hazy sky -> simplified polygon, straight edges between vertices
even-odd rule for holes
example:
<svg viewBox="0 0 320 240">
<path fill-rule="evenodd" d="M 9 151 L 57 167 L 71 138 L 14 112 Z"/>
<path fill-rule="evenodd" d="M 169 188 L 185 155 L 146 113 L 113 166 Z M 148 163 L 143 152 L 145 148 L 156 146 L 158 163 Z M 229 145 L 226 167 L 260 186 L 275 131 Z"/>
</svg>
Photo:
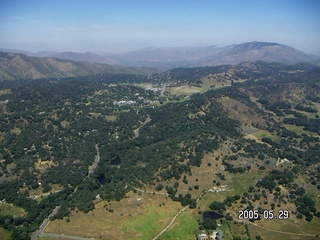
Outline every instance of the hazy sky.
<svg viewBox="0 0 320 240">
<path fill-rule="evenodd" d="M 31 51 L 51 50 L 60 51 L 75 51 L 79 52 L 92 51 L 121 52 L 147 47 L 205 46 L 213 45 L 223 46 L 251 41 L 265 41 L 285 44 L 306 52 L 320 55 L 320 0 L 257 0 L 253 1 L 233 0 L 117 0 L 84 0 L 0 0 L 0 48 L 21 49 Z"/>
</svg>

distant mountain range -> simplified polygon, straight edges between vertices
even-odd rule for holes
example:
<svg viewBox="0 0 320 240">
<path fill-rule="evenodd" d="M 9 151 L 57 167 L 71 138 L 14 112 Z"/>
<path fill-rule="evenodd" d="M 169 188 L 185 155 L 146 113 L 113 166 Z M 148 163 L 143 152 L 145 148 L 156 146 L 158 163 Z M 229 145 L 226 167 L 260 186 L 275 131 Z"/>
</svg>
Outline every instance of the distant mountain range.
<svg viewBox="0 0 320 240">
<path fill-rule="evenodd" d="M 178 67 L 187 67 L 210 66 L 230 64 L 233 65 L 248 61 L 252 62 L 260 60 L 268 62 L 278 62 L 286 64 L 294 64 L 300 62 L 307 62 L 319 64 L 319 57 L 305 53 L 288 46 L 276 43 L 262 42 L 258 42 L 254 41 L 240 44 L 231 45 L 224 47 L 209 46 L 207 47 L 187 47 L 165 48 L 146 48 L 126 53 L 120 54 L 90 53 L 92 52 L 81 53 L 45 51 L 34 53 L 16 50 L 0 49 L 0 51 L 21 53 L 35 57 L 48 57 L 76 61 L 81 61 L 97 63 L 105 63 L 113 65 L 125 66 L 157 68 L 163 70 Z"/>
<path fill-rule="evenodd" d="M 47 77 L 63 77 L 85 75 L 105 72 L 112 73 L 124 73 L 149 74 L 156 71 L 145 68 L 162 70 L 166 70 L 179 67 L 197 67 L 202 66 L 233 65 L 245 62 L 263 61 L 270 62 L 278 62 L 286 64 L 295 64 L 301 62 L 308 62 L 316 65 L 320 65 L 320 57 L 314 56 L 300 51 L 288 46 L 276 43 L 260 42 L 250 42 L 246 43 L 231 45 L 224 47 L 209 46 L 207 47 L 188 47 L 166 48 L 146 48 L 131 52 L 122 54 L 93 53 L 89 52 L 84 53 L 66 52 L 43 51 L 34 53 L 18 50 L 6 49 L 0 49 L 0 79 L 38 78 Z"/>
</svg>

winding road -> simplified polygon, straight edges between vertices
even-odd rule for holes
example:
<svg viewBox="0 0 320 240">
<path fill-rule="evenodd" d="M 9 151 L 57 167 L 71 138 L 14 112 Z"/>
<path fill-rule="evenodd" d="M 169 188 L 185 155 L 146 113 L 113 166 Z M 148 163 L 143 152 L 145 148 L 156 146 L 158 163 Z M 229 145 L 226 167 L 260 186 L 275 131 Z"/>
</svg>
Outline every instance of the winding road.
<svg viewBox="0 0 320 240">
<path fill-rule="evenodd" d="M 176 214 L 168 225 L 155 237 L 152 239 L 155 240 L 159 237 L 170 228 L 173 223 L 174 223 L 176 219 L 180 214 L 186 210 L 186 207 L 183 208 Z"/>
<path fill-rule="evenodd" d="M 136 129 L 134 131 L 134 137 L 131 139 L 136 139 L 139 135 L 140 129 L 144 126 L 149 122 L 152 120 L 149 115 L 148 116 L 141 126 L 140 126 Z"/>
<path fill-rule="evenodd" d="M 157 236 L 152 239 L 155 240 L 158 238 L 170 228 L 177 218 L 177 217 L 183 213 L 187 208 L 188 207 L 185 207 L 183 208 L 175 215 L 171 221 Z M 210 191 L 203 191 L 200 195 L 196 200 L 197 204 L 198 202 L 201 198 L 203 196 Z"/>
</svg>

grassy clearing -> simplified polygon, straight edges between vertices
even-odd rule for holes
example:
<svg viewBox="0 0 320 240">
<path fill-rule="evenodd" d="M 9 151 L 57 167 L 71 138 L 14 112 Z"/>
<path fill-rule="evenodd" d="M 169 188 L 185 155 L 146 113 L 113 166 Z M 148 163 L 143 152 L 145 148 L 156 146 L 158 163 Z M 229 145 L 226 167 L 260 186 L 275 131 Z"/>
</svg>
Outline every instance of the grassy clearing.
<svg viewBox="0 0 320 240">
<path fill-rule="evenodd" d="M 217 179 L 217 177 L 214 173 L 219 170 L 218 169 L 220 165 L 218 163 L 218 166 L 215 165 L 216 161 L 212 153 L 208 153 L 210 154 L 206 154 L 202 160 L 202 163 L 200 167 L 193 167 L 192 170 L 192 176 L 188 175 L 186 175 L 188 183 L 189 184 L 185 184 L 182 177 L 179 181 L 179 190 L 177 194 L 181 194 L 186 195 L 184 194 L 189 193 L 191 194 L 193 198 L 197 198 L 202 192 L 203 190 L 207 190 L 213 187 L 214 186 L 213 181 L 213 180 Z M 199 185 L 199 189 L 194 189 L 195 185 Z M 189 187 L 193 188 L 190 192 Z M 211 166 L 207 166 L 210 162 Z"/>
<path fill-rule="evenodd" d="M 318 102 L 313 102 L 313 106 L 316 110 L 317 108 L 317 113 L 314 113 L 313 117 L 314 117 L 318 114 L 320 113 L 320 103 Z"/>
<path fill-rule="evenodd" d="M 263 177 L 262 173 L 254 172 L 249 172 L 245 174 L 238 174 L 233 176 L 231 184 L 233 185 L 229 187 L 234 190 L 234 194 L 238 194 L 240 195 L 248 190 L 250 186 L 254 186 L 259 179 Z"/>
<path fill-rule="evenodd" d="M 272 240 L 285 239 L 320 239 L 315 237 L 319 232 L 319 222 L 315 223 L 306 223 L 306 225 L 302 224 L 297 224 L 291 221 L 272 220 L 265 223 L 256 225 L 252 224 L 248 224 L 249 231 L 252 239 L 259 235 L 264 239 Z M 308 234 L 314 235 L 309 237 Z"/>
<path fill-rule="evenodd" d="M 105 118 L 106 120 L 112 122 L 116 120 L 117 118 L 117 116 L 115 115 L 107 115 Z"/>
<path fill-rule="evenodd" d="M 299 126 L 288 124 L 284 124 L 284 125 L 287 129 L 296 133 L 300 135 L 304 133 L 308 133 L 307 131 L 303 130 L 304 127 L 303 126 Z"/>
<path fill-rule="evenodd" d="M 202 79 L 202 88 L 206 89 L 213 88 L 218 88 L 231 86 L 231 81 L 229 77 L 223 77 L 220 73 L 216 74 L 206 77 Z"/>
<path fill-rule="evenodd" d="M 149 83 L 135 83 L 137 84 L 133 84 L 133 85 L 143 88 L 156 88 L 153 84 Z"/>
<path fill-rule="evenodd" d="M 170 91 L 173 95 L 190 95 L 194 93 L 197 93 L 202 91 L 202 88 L 185 85 L 183 85 L 181 86 L 176 87 L 172 87 L 171 86 Z"/>
<path fill-rule="evenodd" d="M 121 230 L 126 233 L 135 233 L 139 238 L 140 239 L 149 239 L 155 236 L 164 228 L 164 224 L 171 222 L 166 218 L 168 217 L 166 211 L 159 211 L 158 207 L 154 206 L 149 206 L 144 214 L 139 215 L 135 217 L 128 219 L 124 225 Z"/>
<path fill-rule="evenodd" d="M 220 193 L 219 194 L 214 192 L 210 192 L 212 193 L 206 193 L 201 199 L 198 203 L 197 208 L 197 210 L 194 214 L 196 218 L 201 216 L 197 213 L 197 211 L 199 211 L 204 212 L 209 210 L 209 206 L 212 202 L 217 201 L 222 201 Z M 195 215 L 198 214 L 198 216 Z"/>
<path fill-rule="evenodd" d="M 310 222 L 308 222 L 303 220 L 297 221 L 297 225 L 299 225 L 301 229 L 303 229 L 304 232 L 311 234 L 319 234 L 320 236 L 320 220 L 319 218 L 315 218 Z"/>
<path fill-rule="evenodd" d="M 72 212 L 69 218 L 70 222 L 66 223 L 66 219 L 60 220 L 56 220 L 50 224 L 46 230 L 46 232 L 51 233 L 62 234 L 83 237 L 90 237 L 98 239 L 149 239 L 157 235 L 171 220 L 176 213 L 180 211 L 181 207 L 180 203 L 174 202 L 169 199 L 164 195 L 156 195 L 145 193 L 129 193 L 127 198 L 125 198 L 118 202 L 101 202 L 95 205 L 96 209 L 86 214 L 78 212 Z M 109 212 L 109 209 L 113 209 L 113 212 Z"/>
<path fill-rule="evenodd" d="M 1 227 L 0 228 L 0 239 L 5 240 L 9 240 L 13 239 L 11 237 L 11 233 L 7 230 Z"/>
<path fill-rule="evenodd" d="M 315 207 L 318 209 L 320 209 L 320 198 L 318 198 L 318 194 L 319 194 L 317 187 L 318 186 L 313 185 L 309 182 L 306 182 L 306 179 L 309 177 L 306 175 L 300 175 L 302 176 L 298 176 L 298 178 L 294 180 L 295 182 L 296 183 L 303 187 L 311 197 L 312 197 L 315 202 Z"/>
<path fill-rule="evenodd" d="M 226 190 L 227 191 L 211 192 L 210 192 L 203 196 L 199 202 L 198 207 L 200 211 L 207 211 L 210 204 L 214 201 L 222 202 L 226 197 L 231 196 L 237 195 L 237 194 L 241 196 L 244 192 L 247 192 L 250 186 L 254 186 L 257 180 L 261 178 L 262 174 L 255 172 L 250 172 L 246 174 L 239 174 L 237 175 L 225 173 L 227 180 L 222 182 L 224 183 L 223 184 L 227 185 Z"/>
<path fill-rule="evenodd" d="M 0 97 L 2 95 L 6 95 L 11 93 L 11 89 L 2 89 L 4 90 L 0 90 Z"/>
<path fill-rule="evenodd" d="M 208 78 L 204 78 L 202 81 L 201 87 L 203 92 L 207 91 L 211 89 L 222 87 L 221 85 L 220 87 L 220 84 L 216 82 L 211 80 Z"/>
<path fill-rule="evenodd" d="M 194 240 L 195 238 L 195 231 L 198 227 L 198 224 L 196 220 L 191 214 L 191 212 L 185 212 L 179 216 L 176 221 L 169 230 L 165 232 L 162 236 L 157 239 L 162 240 L 171 240 L 169 239 L 176 240 L 182 239 L 185 240 Z"/>
<path fill-rule="evenodd" d="M 279 137 L 270 132 L 266 130 L 261 130 L 253 134 L 251 135 L 253 135 L 259 139 L 260 141 L 263 138 L 269 138 L 273 141 L 275 142 L 279 142 L 280 139 L 278 138 Z"/>
<path fill-rule="evenodd" d="M 4 203 L 0 203 L 0 216 L 10 215 L 11 216 L 15 217 L 24 216 L 25 214 L 24 208 L 23 210 L 22 208 L 12 205 L 14 204 Z"/>
<path fill-rule="evenodd" d="M 259 221 L 258 226 L 277 231 L 290 232 L 290 233 L 301 234 L 306 233 L 292 220 L 278 220 L 275 219 L 271 220 L 263 220 Z"/>
</svg>

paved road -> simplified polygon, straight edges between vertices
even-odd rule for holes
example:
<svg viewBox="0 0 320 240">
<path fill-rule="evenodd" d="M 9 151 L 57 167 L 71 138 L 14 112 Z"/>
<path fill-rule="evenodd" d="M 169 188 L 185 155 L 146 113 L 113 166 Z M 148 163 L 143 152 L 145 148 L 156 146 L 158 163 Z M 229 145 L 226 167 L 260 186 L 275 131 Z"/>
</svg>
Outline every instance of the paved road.
<svg viewBox="0 0 320 240">
<path fill-rule="evenodd" d="M 49 216 L 44 220 L 39 229 L 31 239 L 31 240 L 35 240 L 39 238 L 39 236 L 43 234 L 43 232 L 47 226 L 48 226 L 50 222 L 50 218 L 56 215 L 60 208 L 60 206 L 57 206 Z"/>
<path fill-rule="evenodd" d="M 60 206 L 57 206 L 49 216 L 44 220 L 39 229 L 34 235 L 31 239 L 32 240 L 36 240 L 38 239 L 40 235 L 44 235 L 44 231 L 51 221 L 50 222 L 50 218 L 56 215 L 60 208 Z M 94 171 L 98 165 L 98 164 L 100 160 L 100 155 L 98 145 L 96 144 L 95 146 L 97 153 L 93 164 L 89 169 L 88 175 L 85 178 L 85 179 L 89 177 Z M 75 237 L 72 239 L 80 239 L 78 240 L 85 239 L 89 239 L 87 238 L 79 238 Z M 58 238 L 61 238 L 67 235 L 62 235 L 56 234 L 56 236 L 61 236 Z M 76 192 L 77 191 L 77 187 L 76 187 L 73 193 L 72 194 Z M 70 238 L 74 236 L 72 236 L 67 237 Z"/>
</svg>

